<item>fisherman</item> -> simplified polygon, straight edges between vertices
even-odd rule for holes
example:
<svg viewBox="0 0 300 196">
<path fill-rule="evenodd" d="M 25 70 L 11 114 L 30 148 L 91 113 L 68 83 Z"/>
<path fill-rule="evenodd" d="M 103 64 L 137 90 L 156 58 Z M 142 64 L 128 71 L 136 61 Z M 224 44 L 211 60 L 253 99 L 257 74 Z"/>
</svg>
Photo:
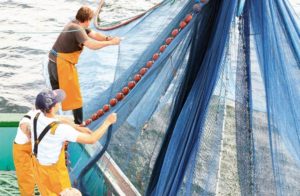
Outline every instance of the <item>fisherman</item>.
<svg viewBox="0 0 300 196">
<path fill-rule="evenodd" d="M 57 39 L 49 54 L 48 71 L 51 85 L 53 90 L 59 88 L 64 90 L 67 96 L 65 100 L 62 103 L 62 110 L 73 110 L 74 122 L 77 124 L 81 124 L 83 119 L 82 100 L 76 67 L 80 54 L 84 46 L 90 49 L 95 50 L 111 45 L 118 45 L 120 42 L 120 38 L 116 37 L 107 36 L 98 32 L 96 32 L 88 28 L 94 15 L 93 10 L 86 6 L 82 6 L 78 11 L 76 15 L 76 19 L 67 24 Z"/>
<path fill-rule="evenodd" d="M 31 140 L 31 133 L 30 126 L 31 116 L 33 116 L 38 112 L 40 111 L 37 110 L 31 110 L 20 120 L 13 146 L 13 157 L 16 173 L 20 194 L 22 196 L 29 196 L 33 195 L 34 191 L 35 183 L 33 172 L 33 168 L 31 158 L 32 151 Z"/>
<path fill-rule="evenodd" d="M 32 160 L 35 180 L 41 195 L 57 195 L 67 188 L 71 188 L 70 180 L 67 168 L 65 162 L 64 143 L 67 141 L 72 142 L 76 142 L 84 144 L 92 144 L 98 141 L 103 135 L 111 124 L 115 123 L 117 118 L 115 113 L 109 115 L 104 122 L 96 131 L 92 132 L 87 128 L 78 126 L 74 124 L 75 128 L 67 124 L 60 123 L 55 117 L 55 115 L 59 108 L 60 103 L 63 101 L 66 95 L 63 90 L 59 89 L 54 90 L 46 90 L 41 92 L 37 95 L 35 105 L 41 111 L 29 117 L 34 120 L 30 122 L 32 127 L 31 136 L 31 141 L 33 145 L 33 153 Z M 91 132 L 89 134 L 83 132 Z M 81 129 L 81 132 L 77 131 Z"/>
<path fill-rule="evenodd" d="M 21 196 L 26 196 L 34 194 L 35 180 L 34 179 L 32 162 L 31 158 L 32 154 L 31 135 L 31 116 L 34 116 L 41 111 L 33 109 L 26 114 L 22 117 L 19 123 L 16 136 L 13 145 L 13 157 L 19 189 Z M 86 133 L 93 133 L 88 129 L 80 128 L 77 126 L 68 118 L 60 116 L 56 116 L 56 119 L 60 121 L 61 123 L 65 123 L 72 126 L 79 131 L 82 131 Z"/>
</svg>

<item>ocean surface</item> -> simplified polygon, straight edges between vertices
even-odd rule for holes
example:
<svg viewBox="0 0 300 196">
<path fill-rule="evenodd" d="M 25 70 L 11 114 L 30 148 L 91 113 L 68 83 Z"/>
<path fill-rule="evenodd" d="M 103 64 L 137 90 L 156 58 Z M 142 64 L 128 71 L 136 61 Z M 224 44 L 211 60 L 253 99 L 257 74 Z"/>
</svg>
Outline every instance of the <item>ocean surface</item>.
<svg viewBox="0 0 300 196">
<path fill-rule="evenodd" d="M 8 0 L 6 1 L 0 0 L 0 113 L 22 113 L 26 112 L 33 107 L 35 96 L 43 89 L 47 88 L 43 72 L 43 65 L 47 60 L 47 55 L 60 32 L 66 23 L 74 18 L 77 11 L 82 5 L 87 5 L 96 10 L 100 1 L 93 0 L 63 0 L 49 1 L 29 0 L 25 1 L 19 0 Z M 159 0 L 121 0 L 117 1 L 107 0 L 101 14 L 101 21 L 106 24 L 124 18 L 128 18 L 144 11 L 161 1 Z"/>
</svg>

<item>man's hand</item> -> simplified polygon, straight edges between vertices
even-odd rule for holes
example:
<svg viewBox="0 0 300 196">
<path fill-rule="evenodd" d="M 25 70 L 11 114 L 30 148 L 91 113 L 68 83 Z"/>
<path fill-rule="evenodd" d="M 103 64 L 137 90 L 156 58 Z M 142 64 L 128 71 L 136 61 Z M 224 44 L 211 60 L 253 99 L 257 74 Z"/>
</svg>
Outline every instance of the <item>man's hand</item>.
<svg viewBox="0 0 300 196">
<path fill-rule="evenodd" d="M 108 125 L 114 124 L 117 120 L 117 114 L 115 113 L 113 113 L 109 115 L 106 119 L 104 123 L 106 123 Z"/>
<path fill-rule="evenodd" d="M 118 37 L 113 37 L 110 41 L 115 45 L 121 44 L 120 43 L 121 39 Z"/>
</svg>

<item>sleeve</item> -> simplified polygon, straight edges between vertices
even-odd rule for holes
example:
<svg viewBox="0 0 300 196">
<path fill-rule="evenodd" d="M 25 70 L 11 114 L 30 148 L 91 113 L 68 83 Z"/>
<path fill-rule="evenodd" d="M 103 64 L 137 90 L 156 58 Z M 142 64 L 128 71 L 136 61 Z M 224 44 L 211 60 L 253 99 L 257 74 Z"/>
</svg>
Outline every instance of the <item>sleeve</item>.
<svg viewBox="0 0 300 196">
<path fill-rule="evenodd" d="M 72 142 L 76 142 L 78 135 L 79 137 L 80 132 L 76 130 L 72 127 L 66 124 L 60 124 L 59 128 L 60 128 L 63 134 L 64 140 L 67 141 Z"/>
<path fill-rule="evenodd" d="M 37 112 L 32 110 L 30 111 L 24 115 L 22 119 L 20 120 L 19 125 L 23 123 L 30 123 L 31 122 L 31 118 L 32 120 Z"/>
<path fill-rule="evenodd" d="M 76 41 L 80 44 L 82 44 L 87 40 L 88 40 L 89 37 L 88 36 L 86 30 L 85 30 L 82 28 L 78 26 L 79 27 L 76 27 L 75 36 Z"/>
</svg>

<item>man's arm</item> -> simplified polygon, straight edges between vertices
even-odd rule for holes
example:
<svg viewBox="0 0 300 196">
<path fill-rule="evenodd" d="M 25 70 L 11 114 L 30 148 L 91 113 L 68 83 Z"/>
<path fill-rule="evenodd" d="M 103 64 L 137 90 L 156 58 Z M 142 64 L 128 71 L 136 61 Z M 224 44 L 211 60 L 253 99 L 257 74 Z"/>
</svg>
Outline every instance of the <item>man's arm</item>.
<svg viewBox="0 0 300 196">
<path fill-rule="evenodd" d="M 91 134 L 92 132 L 89 128 L 85 127 L 81 127 L 73 122 L 72 119 L 68 118 L 64 116 L 56 116 L 57 119 L 61 122 L 65 124 L 68 124 L 69 125 L 78 131 L 84 133 Z"/>
<path fill-rule="evenodd" d="M 26 135 L 29 140 L 31 139 L 31 128 L 29 123 L 28 122 L 24 122 L 19 125 L 19 126 L 22 132 Z"/>
<path fill-rule="evenodd" d="M 115 123 L 117 119 L 117 115 L 115 113 L 111 113 L 113 114 L 110 114 L 101 126 L 95 131 L 90 134 L 82 133 L 79 134 L 77 138 L 76 142 L 84 144 L 93 144 L 97 142 L 104 134 L 110 125 Z"/>
<path fill-rule="evenodd" d="M 112 38 L 111 40 L 107 41 L 98 41 L 91 38 L 89 38 L 83 43 L 84 45 L 85 46 L 90 49 L 95 50 L 100 49 L 107 46 L 114 45 L 118 45 L 120 42 L 120 38 L 116 37 Z"/>
<path fill-rule="evenodd" d="M 91 31 L 88 35 L 89 37 L 95 40 L 100 41 L 109 41 L 113 39 L 113 37 L 104 35 L 104 34 L 97 32 L 93 31 L 92 29 Z"/>
</svg>

